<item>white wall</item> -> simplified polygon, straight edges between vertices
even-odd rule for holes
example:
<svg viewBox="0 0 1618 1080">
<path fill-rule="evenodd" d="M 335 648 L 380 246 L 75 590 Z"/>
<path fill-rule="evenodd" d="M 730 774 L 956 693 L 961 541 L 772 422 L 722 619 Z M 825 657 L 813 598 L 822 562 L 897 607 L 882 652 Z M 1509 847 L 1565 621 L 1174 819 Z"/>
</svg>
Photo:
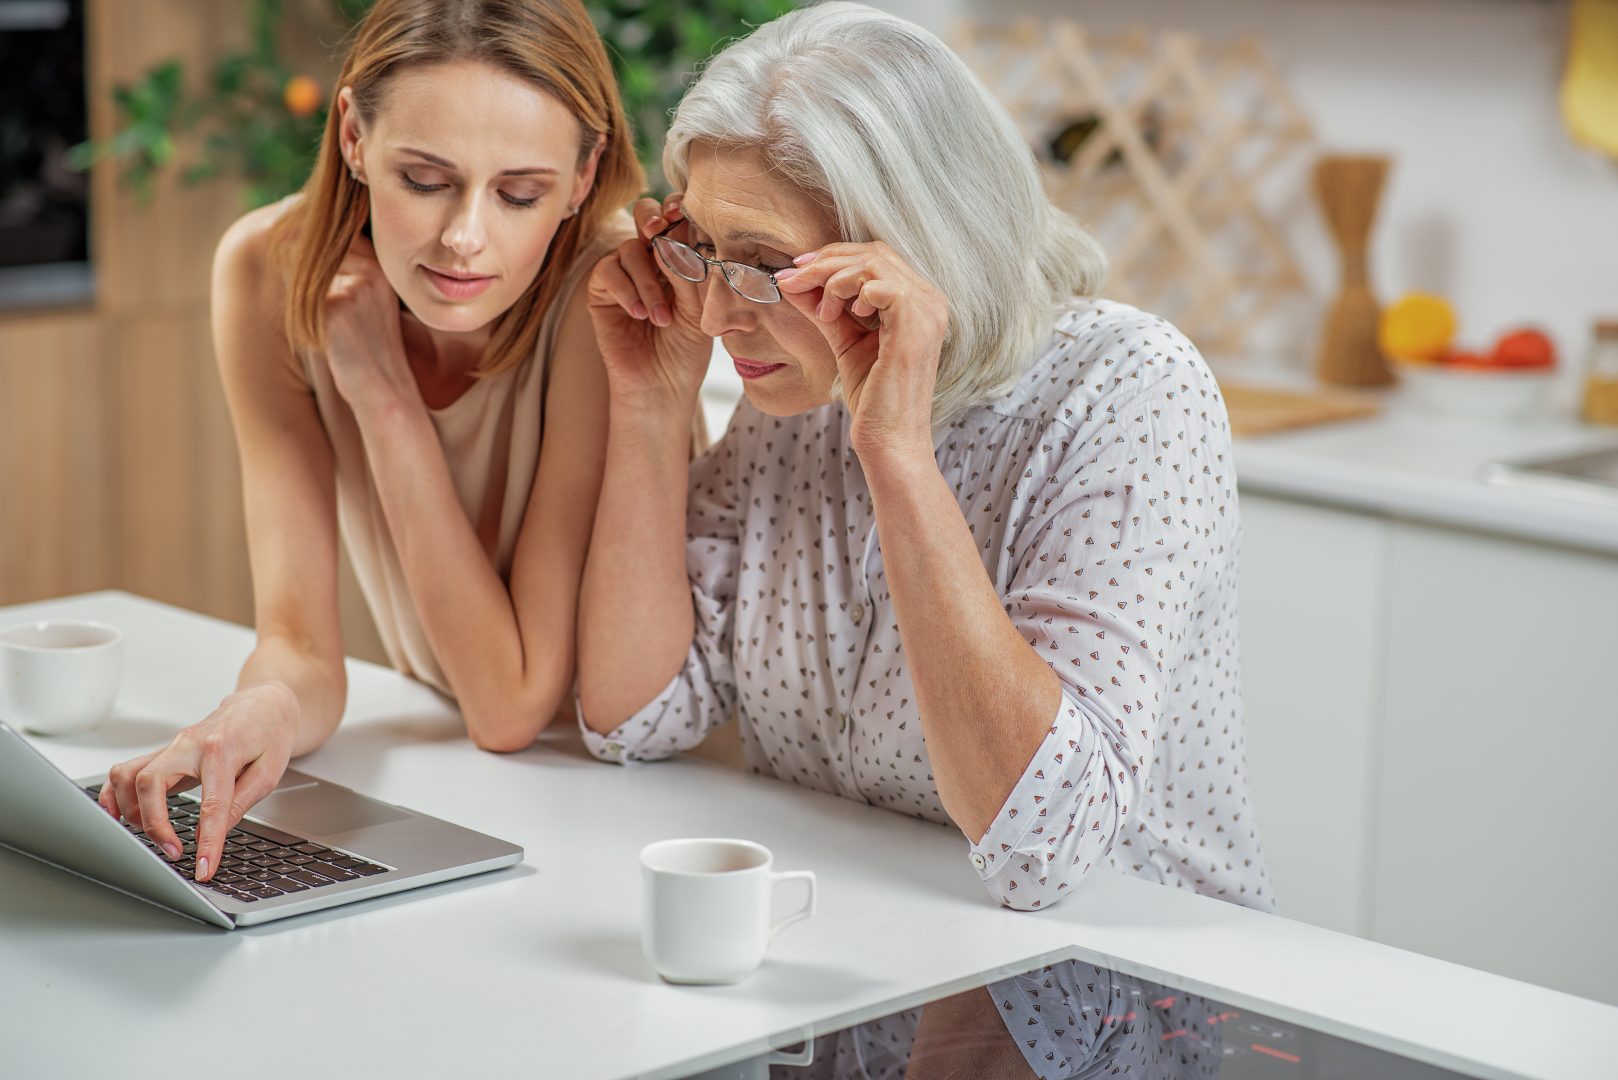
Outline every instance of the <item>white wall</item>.
<svg viewBox="0 0 1618 1080">
<path fill-rule="evenodd" d="M 875 3 L 947 36 L 960 18 L 995 20 L 1030 15 L 1070 17 L 1100 31 L 1135 25 L 1189 29 L 1215 42 L 1257 36 L 1289 81 L 1327 149 L 1391 153 L 1395 159 L 1372 248 L 1373 283 L 1385 301 L 1414 288 L 1438 292 L 1456 303 L 1464 337 L 1484 347 L 1513 324 L 1538 323 L 1549 329 L 1567 355 L 1583 357 L 1593 316 L 1618 316 L 1618 164 L 1573 144 L 1561 124 L 1557 104 L 1569 4 L 1550 0 L 1091 0 L 879 0 Z M 1304 368 L 1312 361 L 1317 313 L 1337 282 L 1334 254 L 1310 204 L 1289 225 L 1313 295 L 1301 322 L 1258 343 L 1254 360 Z"/>
</svg>

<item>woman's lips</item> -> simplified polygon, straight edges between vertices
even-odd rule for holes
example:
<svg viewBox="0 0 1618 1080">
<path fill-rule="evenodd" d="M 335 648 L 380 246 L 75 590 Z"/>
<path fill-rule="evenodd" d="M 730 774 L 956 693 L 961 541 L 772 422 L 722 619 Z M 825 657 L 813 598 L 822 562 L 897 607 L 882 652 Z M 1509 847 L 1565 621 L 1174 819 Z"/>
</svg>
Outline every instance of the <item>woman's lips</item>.
<svg viewBox="0 0 1618 1080">
<path fill-rule="evenodd" d="M 464 300 L 477 296 L 491 285 L 496 278 L 489 276 L 469 276 L 449 274 L 422 265 L 421 269 L 438 291 L 446 297 L 453 300 Z"/>
<path fill-rule="evenodd" d="M 732 356 L 733 364 L 739 376 L 745 380 L 757 379 L 782 369 L 788 365 L 782 364 L 766 364 L 739 357 Z"/>
</svg>

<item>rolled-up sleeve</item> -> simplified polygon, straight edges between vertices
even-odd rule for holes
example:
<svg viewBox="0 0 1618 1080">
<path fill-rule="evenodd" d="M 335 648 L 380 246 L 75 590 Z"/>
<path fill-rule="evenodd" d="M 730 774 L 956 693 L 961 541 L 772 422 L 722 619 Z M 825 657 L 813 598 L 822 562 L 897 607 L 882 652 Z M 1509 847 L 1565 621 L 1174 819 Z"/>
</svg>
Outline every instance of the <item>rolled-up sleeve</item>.
<svg viewBox="0 0 1618 1080">
<path fill-rule="evenodd" d="M 652 700 L 608 734 L 596 733 L 579 717 L 587 749 L 599 759 L 621 763 L 661 759 L 699 744 L 712 728 L 730 717 L 737 697 L 733 667 L 734 611 L 738 565 L 738 442 L 742 436 L 734 419 L 724 438 L 691 464 L 688 494 L 686 559 L 694 613 L 694 633 L 685 664 L 668 685 Z"/>
<path fill-rule="evenodd" d="M 1223 541 L 1224 508 L 1206 496 L 1214 486 L 1204 471 L 1218 440 L 1228 441 L 1222 422 L 1208 423 L 1201 445 L 1178 434 L 1187 428 L 1158 422 L 1166 410 L 1181 410 L 1186 389 L 1166 378 L 1099 421 L 1076 431 L 1055 426 L 1040 438 L 1049 454 L 1027 473 L 1019 496 L 1031 510 L 1010 546 L 1013 571 L 1004 599 L 1012 623 L 1058 676 L 1063 694 L 1043 740 L 988 830 L 968 851 L 972 864 L 991 894 L 1010 908 L 1037 909 L 1056 902 L 1113 849 L 1143 795 L 1158 739 L 1163 702 L 1197 596 L 1205 551 Z"/>
</svg>

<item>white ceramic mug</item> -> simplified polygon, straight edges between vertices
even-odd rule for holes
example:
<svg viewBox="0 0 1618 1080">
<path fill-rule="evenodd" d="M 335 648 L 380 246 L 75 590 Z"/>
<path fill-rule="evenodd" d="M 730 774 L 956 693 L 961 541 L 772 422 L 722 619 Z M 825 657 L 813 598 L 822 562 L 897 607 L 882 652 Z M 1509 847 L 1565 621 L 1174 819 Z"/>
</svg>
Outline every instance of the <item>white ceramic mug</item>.
<svg viewBox="0 0 1618 1080">
<path fill-rule="evenodd" d="M 58 620 L 15 625 L 0 631 L 0 718 L 31 733 L 46 735 L 71 735 L 91 730 L 110 713 L 118 695 L 122 673 L 123 639 L 120 630 L 108 624 L 90 621 Z"/>
<path fill-rule="evenodd" d="M 731 839 L 678 839 L 651 844 L 640 852 L 643 884 L 643 949 L 649 963 L 665 981 L 681 984 L 722 984 L 742 981 L 760 965 L 769 942 L 782 929 L 815 913 L 815 875 L 809 871 L 773 872 L 771 851 L 756 842 Z M 804 905 L 772 922 L 771 901 L 777 884 L 802 881 L 807 893 Z"/>
</svg>

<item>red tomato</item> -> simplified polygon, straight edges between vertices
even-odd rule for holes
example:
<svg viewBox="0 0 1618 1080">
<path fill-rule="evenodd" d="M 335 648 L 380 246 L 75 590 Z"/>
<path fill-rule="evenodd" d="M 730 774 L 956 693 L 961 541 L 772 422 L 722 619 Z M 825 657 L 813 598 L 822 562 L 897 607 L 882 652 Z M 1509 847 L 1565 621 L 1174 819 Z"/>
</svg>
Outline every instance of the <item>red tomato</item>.
<svg viewBox="0 0 1618 1080">
<path fill-rule="evenodd" d="M 1531 329 L 1524 329 L 1507 333 L 1496 343 L 1492 358 L 1497 366 L 1517 368 L 1552 367 L 1556 362 L 1556 352 L 1554 344 L 1545 333 Z"/>
</svg>

